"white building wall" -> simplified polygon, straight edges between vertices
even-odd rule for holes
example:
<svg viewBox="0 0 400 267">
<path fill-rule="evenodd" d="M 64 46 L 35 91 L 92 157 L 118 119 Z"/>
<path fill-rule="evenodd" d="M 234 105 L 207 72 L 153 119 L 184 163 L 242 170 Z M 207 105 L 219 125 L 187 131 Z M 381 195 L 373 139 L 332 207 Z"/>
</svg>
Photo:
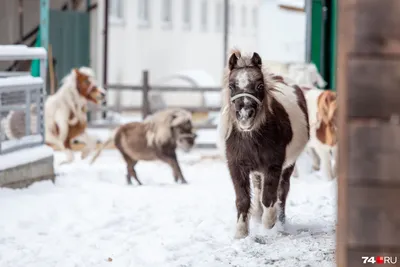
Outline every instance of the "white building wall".
<svg viewBox="0 0 400 267">
<path fill-rule="evenodd" d="M 221 84 L 223 72 L 223 28 L 217 29 L 216 22 L 217 1 L 223 3 L 223 0 L 208 0 L 208 24 L 205 32 L 201 26 L 201 0 L 192 0 L 191 13 L 191 30 L 185 30 L 183 22 L 183 0 L 172 0 L 172 28 L 165 28 L 161 19 L 163 0 L 150 0 L 150 23 L 148 27 L 140 26 L 138 15 L 138 0 L 123 0 L 123 18 L 121 22 L 110 21 L 109 34 L 108 83 L 141 84 L 142 70 L 146 69 L 150 70 L 150 83 L 155 84 L 162 79 L 172 74 L 186 70 L 203 70 L 213 78 L 216 86 Z M 236 45 L 243 48 L 254 50 L 257 46 L 257 32 L 252 25 L 252 8 L 258 6 L 260 0 L 230 0 L 235 7 L 235 27 L 231 29 L 230 46 Z M 102 35 L 103 15 L 104 1 L 99 1 L 97 12 L 97 23 L 96 27 L 97 37 L 96 47 L 97 53 L 92 52 L 96 57 L 93 62 L 100 79 L 102 70 Z M 141 105 L 140 93 L 125 92 L 122 97 L 122 105 Z M 243 28 L 241 22 L 241 8 L 244 4 L 247 8 L 247 27 Z M 116 98 L 116 91 L 110 89 L 108 102 L 112 105 Z M 177 101 L 182 103 L 188 102 L 187 97 L 182 94 L 175 94 Z"/>
<path fill-rule="evenodd" d="M 306 50 L 306 16 L 305 12 L 291 11 L 280 8 L 279 5 L 280 0 L 263 0 L 260 9 L 260 25 L 262 25 L 258 30 L 258 48 L 263 57 L 268 60 L 280 62 L 305 62 Z M 290 1 L 285 1 L 285 3 L 290 3 Z"/>
</svg>

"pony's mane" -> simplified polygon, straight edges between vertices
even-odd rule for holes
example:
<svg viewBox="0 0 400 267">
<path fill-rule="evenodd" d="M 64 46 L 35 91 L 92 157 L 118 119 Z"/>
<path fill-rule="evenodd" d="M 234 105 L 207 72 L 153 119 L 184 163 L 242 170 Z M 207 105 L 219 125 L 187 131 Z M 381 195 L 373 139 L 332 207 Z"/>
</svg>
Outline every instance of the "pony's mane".
<svg viewBox="0 0 400 267">
<path fill-rule="evenodd" d="M 224 72 L 222 94 L 222 103 L 220 124 L 220 134 L 221 142 L 224 142 L 230 135 L 232 131 L 233 124 L 233 120 L 229 111 L 230 105 L 230 100 L 229 79 L 231 71 L 228 66 L 226 66 Z M 276 79 L 274 74 L 270 71 L 264 63 L 262 63 L 261 70 L 263 75 L 265 95 L 268 96 L 264 98 L 264 108 L 270 110 L 272 113 L 271 106 L 271 102 L 274 97 L 272 93 L 274 91 L 281 85 L 291 81 L 284 77 L 280 77 L 283 79 Z M 238 68 L 255 67 L 255 66 L 252 60 L 253 53 L 242 53 L 239 49 L 235 48 L 231 50 L 231 52 L 228 58 L 234 54 L 235 54 L 238 59 L 236 64 Z"/>
<path fill-rule="evenodd" d="M 70 73 L 63 77 L 61 81 L 61 87 L 60 89 L 67 87 L 70 88 L 76 88 L 76 73 L 74 69 L 71 69 Z M 89 78 L 94 79 L 95 75 L 93 69 L 85 66 L 83 66 L 78 69 L 78 71 L 81 73 L 88 76 Z"/>
<path fill-rule="evenodd" d="M 147 141 L 149 146 L 160 145 L 172 140 L 173 136 L 171 129 L 173 121 L 177 125 L 181 124 L 187 121 L 192 121 L 192 117 L 191 113 L 183 109 L 175 108 L 168 108 L 157 112 L 145 118 L 146 119 L 142 122 L 147 125 L 148 129 L 146 135 Z"/>
</svg>

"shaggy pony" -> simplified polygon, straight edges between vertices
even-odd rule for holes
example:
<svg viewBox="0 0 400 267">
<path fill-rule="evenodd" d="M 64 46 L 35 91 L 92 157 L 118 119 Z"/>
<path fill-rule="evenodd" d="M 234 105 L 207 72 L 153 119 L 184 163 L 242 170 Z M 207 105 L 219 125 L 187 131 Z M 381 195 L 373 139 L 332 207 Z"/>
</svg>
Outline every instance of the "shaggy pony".
<svg viewBox="0 0 400 267">
<path fill-rule="evenodd" d="M 135 179 L 140 186 L 142 184 L 138 178 L 134 167 L 139 160 L 151 161 L 154 160 L 160 160 L 171 166 L 175 180 L 175 182 L 181 181 L 183 183 L 188 183 L 183 176 L 177 160 L 176 149 L 178 147 L 188 152 L 192 149 L 196 136 L 193 132 L 192 118 L 191 113 L 183 109 L 169 108 L 158 112 L 148 117 L 142 122 L 134 122 L 122 125 L 116 129 L 97 151 L 91 162 L 92 165 L 104 148 L 108 145 L 113 142 L 125 160 L 127 165 L 127 183 L 131 185 L 131 176 Z"/>
<path fill-rule="evenodd" d="M 289 84 L 280 76 L 274 75 L 266 69 L 258 53 L 246 55 L 235 49 L 229 58 L 222 93 L 223 101 L 220 124 L 221 142 L 226 155 L 227 163 L 235 190 L 237 213 L 236 238 L 242 238 L 247 236 L 249 231 L 249 217 L 251 202 L 251 181 L 253 185 L 254 196 L 253 203 L 253 215 L 256 221 L 261 221 L 265 227 L 269 229 L 273 227 L 278 219 L 281 226 L 284 226 L 286 201 L 290 186 L 290 177 L 292 173 L 297 159 L 307 143 L 309 138 L 309 127 L 306 102 L 302 90 L 296 85 Z"/>
</svg>

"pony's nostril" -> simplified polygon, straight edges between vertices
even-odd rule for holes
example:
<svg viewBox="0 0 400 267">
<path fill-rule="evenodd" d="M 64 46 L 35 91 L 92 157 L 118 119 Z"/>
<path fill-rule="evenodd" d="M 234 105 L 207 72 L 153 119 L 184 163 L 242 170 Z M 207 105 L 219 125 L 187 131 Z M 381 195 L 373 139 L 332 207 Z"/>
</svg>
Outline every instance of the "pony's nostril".
<svg viewBox="0 0 400 267">
<path fill-rule="evenodd" d="M 255 112 L 256 111 L 252 108 L 248 110 L 248 117 L 250 118 L 254 116 Z"/>
</svg>

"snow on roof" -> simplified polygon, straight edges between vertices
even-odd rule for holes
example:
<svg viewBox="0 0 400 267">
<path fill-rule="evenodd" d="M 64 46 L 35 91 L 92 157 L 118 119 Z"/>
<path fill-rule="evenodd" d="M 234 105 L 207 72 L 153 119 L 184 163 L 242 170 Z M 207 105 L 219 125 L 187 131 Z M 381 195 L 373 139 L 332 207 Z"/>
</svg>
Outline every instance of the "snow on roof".
<svg viewBox="0 0 400 267">
<path fill-rule="evenodd" d="M 13 86 L 35 85 L 43 85 L 43 79 L 40 77 L 35 77 L 28 75 L 26 76 L 20 76 L 14 77 L 0 78 L 0 88 L 5 88 Z"/>
<path fill-rule="evenodd" d="M 44 59 L 47 57 L 47 53 L 45 49 L 42 47 L 29 47 L 25 45 L 0 45 L 0 60 L 4 61 L 13 60 L 19 60 L 40 59 Z"/>
<path fill-rule="evenodd" d="M 301 8 L 301 9 L 305 8 L 305 1 L 303 0 L 278 0 L 278 4 L 281 5 L 289 6 L 297 8 Z"/>
</svg>

